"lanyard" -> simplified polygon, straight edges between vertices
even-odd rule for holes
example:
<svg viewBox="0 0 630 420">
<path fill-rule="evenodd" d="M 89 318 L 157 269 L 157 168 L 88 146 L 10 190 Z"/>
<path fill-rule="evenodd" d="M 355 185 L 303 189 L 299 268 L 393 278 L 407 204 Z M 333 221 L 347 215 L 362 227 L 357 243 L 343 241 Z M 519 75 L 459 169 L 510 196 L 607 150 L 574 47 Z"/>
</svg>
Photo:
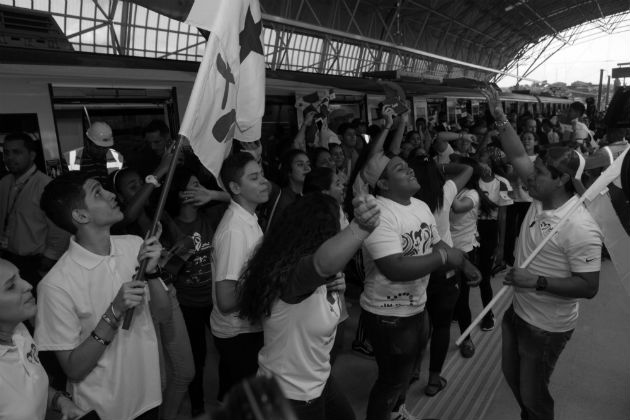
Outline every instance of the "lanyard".
<svg viewBox="0 0 630 420">
<path fill-rule="evenodd" d="M 21 193 L 24 189 L 27 184 L 31 179 L 36 174 L 37 170 L 34 170 L 25 181 L 18 186 L 13 201 L 7 205 L 7 210 L 3 226 L 3 231 L 6 235 L 6 230 L 9 224 L 10 216 L 15 210 L 16 205 Z M 11 195 L 11 191 L 9 191 L 9 196 Z M 16 188 L 15 184 L 12 188 Z"/>
</svg>

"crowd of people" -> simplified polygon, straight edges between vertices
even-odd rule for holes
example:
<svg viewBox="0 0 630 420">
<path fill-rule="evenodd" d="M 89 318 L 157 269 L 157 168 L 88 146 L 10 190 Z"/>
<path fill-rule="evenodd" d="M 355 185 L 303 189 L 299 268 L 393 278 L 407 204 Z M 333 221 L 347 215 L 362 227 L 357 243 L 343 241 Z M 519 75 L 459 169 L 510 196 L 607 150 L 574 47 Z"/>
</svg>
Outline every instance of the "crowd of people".
<svg viewBox="0 0 630 420">
<path fill-rule="evenodd" d="M 505 114 L 495 93 L 487 89 L 488 109 L 486 115 L 468 116 L 450 125 L 443 113 L 430 122 L 386 109 L 371 126 L 357 119 L 333 126 L 315 124 L 315 110 L 305 110 L 304 122 L 295 136 L 275 145 L 273 155 L 265 150 L 266 142 L 242 143 L 235 140 L 232 153 L 224 162 L 217 181 L 188 148 L 175 157 L 169 127 L 162 121 L 152 121 L 144 131 L 145 149 L 136 156 L 125 156 L 122 170 L 107 171 L 107 154 L 117 144 L 106 122 L 95 122 L 87 133 L 80 164 L 52 180 L 34 165 L 36 145 L 26 133 L 11 133 L 4 138 L 4 162 L 9 173 L 0 180 L 0 418 L 43 419 L 47 410 L 59 410 L 68 420 L 93 410 L 103 419 L 176 419 L 187 395 L 193 417 L 205 413 L 207 394 L 226 404 L 234 387 L 256 375 L 273 376 L 298 419 L 352 419 L 356 416 L 343 388 L 331 374 L 343 322 L 347 319 L 346 278 L 362 289 L 359 301 L 361 313 L 354 347 L 373 357 L 379 370 L 367 401 L 366 419 L 413 418 L 404 406 L 408 385 L 418 378 L 423 351 L 430 352 L 425 395 L 434 397 L 448 385 L 442 371 L 449 347 L 452 320 L 462 332 L 472 323 L 469 288 L 479 286 L 483 306 L 492 300 L 491 277 L 505 271 L 505 283 L 514 286 L 514 301 L 503 317 L 503 372 L 525 419 L 553 419 L 554 401 L 547 388 L 555 363 L 576 326 L 579 299 L 597 295 L 603 243 L 598 226 L 582 207 L 528 268 L 519 268 L 534 248 L 568 210 L 593 174 L 585 169 L 585 156 L 598 153 L 617 154 L 627 146 L 625 129 L 609 129 L 604 137 L 588 128 L 583 103 L 571 104 L 566 125 L 555 115 Z M 172 159 L 178 161 L 157 234 L 149 236 L 159 194 Z M 209 344 L 218 350 L 218 389 L 204 391 L 204 368 Z M 476 346 L 469 335 L 458 349 L 464 358 L 474 357 Z M 484 332 L 495 329 L 495 314 L 490 310 L 479 326 Z M 120 328 L 127 310 L 135 314 L 130 329 Z M 144 261 L 146 282 L 137 281 L 135 274 Z"/>
</svg>

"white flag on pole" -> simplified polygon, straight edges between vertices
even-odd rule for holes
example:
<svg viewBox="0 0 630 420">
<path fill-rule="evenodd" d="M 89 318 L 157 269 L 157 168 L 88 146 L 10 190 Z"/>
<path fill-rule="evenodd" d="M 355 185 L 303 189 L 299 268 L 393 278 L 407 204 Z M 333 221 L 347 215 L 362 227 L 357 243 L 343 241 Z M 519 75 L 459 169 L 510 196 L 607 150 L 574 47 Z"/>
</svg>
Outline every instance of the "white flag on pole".
<svg viewBox="0 0 630 420">
<path fill-rule="evenodd" d="M 258 0 L 195 0 L 186 20 L 188 24 L 210 31 L 205 50 L 183 119 L 179 133 L 188 139 L 195 153 L 203 164 L 218 178 L 223 161 L 230 151 L 233 139 L 248 142 L 260 139 L 265 96 L 265 69 L 262 36 L 262 19 Z"/>
</svg>

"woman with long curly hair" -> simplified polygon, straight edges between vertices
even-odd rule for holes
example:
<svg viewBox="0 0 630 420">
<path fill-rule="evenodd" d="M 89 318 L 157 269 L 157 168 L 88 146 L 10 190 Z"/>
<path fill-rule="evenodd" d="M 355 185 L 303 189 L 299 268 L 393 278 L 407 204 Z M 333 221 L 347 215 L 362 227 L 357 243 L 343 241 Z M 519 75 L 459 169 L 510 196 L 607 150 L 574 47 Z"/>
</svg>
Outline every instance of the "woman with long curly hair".
<svg viewBox="0 0 630 420">
<path fill-rule="evenodd" d="M 262 321 L 264 336 L 264 345 L 258 356 L 259 374 L 272 374 L 278 379 L 281 389 L 290 401 L 300 420 L 337 418 L 354 419 L 354 413 L 348 401 L 330 376 L 330 354 L 340 313 L 340 304 L 335 292 L 337 273 L 341 271 L 380 221 L 380 211 L 373 197 L 361 196 L 354 200 L 354 219 L 347 228 L 339 231 L 339 204 L 330 196 L 320 193 L 312 193 L 291 204 L 284 214 L 283 224 L 272 227 L 249 262 L 243 274 L 239 297 L 240 315 L 252 322 Z"/>
</svg>

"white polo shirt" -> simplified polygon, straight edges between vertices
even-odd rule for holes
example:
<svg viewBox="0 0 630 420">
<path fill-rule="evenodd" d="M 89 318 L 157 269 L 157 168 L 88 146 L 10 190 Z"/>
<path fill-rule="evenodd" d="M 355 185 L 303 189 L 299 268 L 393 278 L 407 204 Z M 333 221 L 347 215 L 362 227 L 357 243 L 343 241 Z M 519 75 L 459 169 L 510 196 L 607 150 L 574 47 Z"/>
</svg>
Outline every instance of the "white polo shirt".
<svg viewBox="0 0 630 420">
<path fill-rule="evenodd" d="M 363 243 L 363 253 L 366 278 L 364 290 L 360 296 L 360 306 L 367 311 L 377 315 L 407 317 L 423 312 L 426 301 L 426 288 L 429 278 L 428 274 L 413 281 L 401 282 L 394 282 L 385 277 L 379 270 L 374 261 L 390 255 L 401 253 L 405 256 L 419 256 L 432 253 L 433 246 L 441 241 L 437 228 L 435 219 L 428 206 L 420 200 L 412 198 L 410 205 L 403 205 L 377 195 L 376 200 L 381 211 L 380 224 Z"/>
<path fill-rule="evenodd" d="M 601 266 L 601 255 L 602 235 L 599 227 L 585 207 L 581 205 L 563 225 L 526 269 L 534 275 L 555 278 L 568 278 L 574 273 L 599 271 Z M 550 332 L 564 332 L 574 329 L 577 323 L 579 306 L 578 300 L 529 289 L 515 289 L 513 302 L 515 313 L 531 325 Z M 538 245 L 577 201 L 578 197 L 574 196 L 559 208 L 551 210 L 543 210 L 540 202 L 535 200 L 530 207 L 524 219 L 516 249 L 516 266 L 520 266 Z"/>
<path fill-rule="evenodd" d="M 240 281 L 240 277 L 255 248 L 262 241 L 263 233 L 258 223 L 257 216 L 250 213 L 234 201 L 231 201 L 215 233 L 213 242 L 213 262 L 212 266 L 213 276 L 212 292 L 213 306 L 210 322 L 213 335 L 219 338 L 230 338 L 239 334 L 263 331 L 260 324 L 253 325 L 248 321 L 239 317 L 237 312 L 222 314 L 218 309 L 216 298 L 216 283 L 223 281 Z"/>
<path fill-rule="evenodd" d="M 23 420 L 41 420 L 45 418 L 48 394 L 48 377 L 40 362 L 37 349 L 30 334 L 24 325 L 20 322 L 13 333 L 13 346 L 0 345 L 0 419 Z"/>
<path fill-rule="evenodd" d="M 35 340 L 41 350 L 62 351 L 75 349 L 90 335 L 124 283 L 131 280 L 138 265 L 137 256 L 143 240 L 136 236 L 127 235 L 123 236 L 111 236 L 111 250 L 108 256 L 97 255 L 82 247 L 72 237 L 69 249 L 38 285 L 38 310 L 36 319 Z M 69 382 L 69 390 L 78 406 L 87 409 L 94 409 L 102 419 L 112 419 L 119 420 L 132 419 L 161 404 L 161 386 L 157 339 L 147 300 L 135 308 L 133 322 L 129 331 L 120 329 L 91 372 L 81 382 Z"/>
</svg>

